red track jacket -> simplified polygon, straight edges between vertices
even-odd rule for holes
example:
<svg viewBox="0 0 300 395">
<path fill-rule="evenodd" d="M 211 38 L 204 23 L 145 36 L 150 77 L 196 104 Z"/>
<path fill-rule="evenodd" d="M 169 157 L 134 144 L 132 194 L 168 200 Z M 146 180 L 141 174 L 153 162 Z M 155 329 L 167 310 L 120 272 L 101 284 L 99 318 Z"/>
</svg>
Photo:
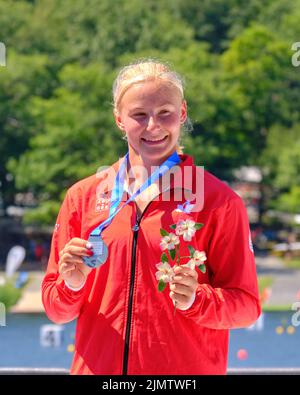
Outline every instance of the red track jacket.
<svg viewBox="0 0 300 395">
<path fill-rule="evenodd" d="M 109 258 L 105 264 L 91 272 L 84 287 L 78 291 L 73 291 L 67 287 L 58 272 L 59 252 L 72 237 L 87 239 L 91 231 L 108 217 L 110 191 L 106 190 L 99 199 L 99 187 L 102 179 L 95 175 L 78 182 L 69 189 L 59 213 L 53 236 L 48 268 L 42 284 L 42 297 L 47 317 L 57 323 L 64 323 L 77 319 L 77 325 L 74 356 L 71 370 L 71 374 L 151 374 L 155 375 L 180 374 L 226 374 L 229 334 L 229 329 L 251 325 L 259 317 L 260 308 L 255 263 L 251 243 L 247 214 L 241 198 L 222 182 L 205 170 L 204 175 L 204 204 L 201 211 L 188 214 L 176 211 L 177 206 L 185 201 L 177 202 L 171 194 L 171 201 L 163 201 L 162 194 L 147 206 L 140 221 L 136 224 L 136 207 L 133 201 L 117 214 L 110 225 L 103 231 L 102 236 L 109 249 Z M 194 304 L 186 311 L 177 310 L 175 315 L 168 287 L 160 294 L 157 289 L 156 264 L 160 262 L 160 228 L 169 229 L 170 225 L 187 218 L 204 224 L 190 243 L 198 250 L 207 252 L 206 273 L 198 272 L 198 287 Z M 196 168 L 191 157 L 181 154 L 180 169 L 191 166 L 195 175 Z M 188 255 L 187 247 L 181 242 L 181 255 Z M 174 192 L 174 179 L 170 184 L 170 190 Z"/>
</svg>

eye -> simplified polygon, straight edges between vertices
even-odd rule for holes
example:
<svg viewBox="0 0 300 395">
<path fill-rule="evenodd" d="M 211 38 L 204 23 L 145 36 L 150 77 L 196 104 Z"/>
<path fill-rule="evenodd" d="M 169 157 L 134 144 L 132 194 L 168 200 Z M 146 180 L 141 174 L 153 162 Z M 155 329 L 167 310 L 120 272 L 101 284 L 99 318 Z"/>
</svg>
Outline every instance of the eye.
<svg viewBox="0 0 300 395">
<path fill-rule="evenodd" d="M 172 113 L 168 110 L 161 110 L 159 113 L 159 115 L 164 116 L 162 117 L 170 115 Z"/>
<path fill-rule="evenodd" d="M 146 115 L 147 114 L 142 112 L 139 112 L 135 113 L 131 116 L 138 118 L 145 117 Z"/>
</svg>

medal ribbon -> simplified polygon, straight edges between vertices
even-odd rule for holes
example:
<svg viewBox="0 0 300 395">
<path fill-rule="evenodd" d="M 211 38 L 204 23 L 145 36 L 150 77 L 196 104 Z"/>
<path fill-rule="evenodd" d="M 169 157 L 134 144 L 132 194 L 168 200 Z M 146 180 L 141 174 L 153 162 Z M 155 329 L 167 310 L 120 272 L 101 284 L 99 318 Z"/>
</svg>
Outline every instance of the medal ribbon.
<svg viewBox="0 0 300 395">
<path fill-rule="evenodd" d="M 91 235 L 101 235 L 102 231 L 108 226 L 116 215 L 127 205 L 158 179 L 175 165 L 179 163 L 180 159 L 176 151 L 168 157 L 164 163 L 157 168 L 138 190 L 120 207 L 118 208 L 122 198 L 124 190 L 124 183 L 127 165 L 128 163 L 129 153 L 126 154 L 118 172 L 115 179 L 114 186 L 112 191 L 110 209 L 109 213 L 109 217 L 91 232 Z"/>
</svg>

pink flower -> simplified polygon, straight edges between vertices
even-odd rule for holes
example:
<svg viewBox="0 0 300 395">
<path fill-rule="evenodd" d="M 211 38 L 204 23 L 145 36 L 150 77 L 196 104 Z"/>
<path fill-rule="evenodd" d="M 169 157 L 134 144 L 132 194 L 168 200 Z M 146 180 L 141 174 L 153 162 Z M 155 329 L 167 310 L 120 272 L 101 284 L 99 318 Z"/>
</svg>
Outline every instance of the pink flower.
<svg viewBox="0 0 300 395">
<path fill-rule="evenodd" d="M 158 270 L 155 274 L 158 281 L 162 280 L 165 283 L 171 282 L 172 281 L 175 274 L 173 268 L 166 262 L 160 262 L 160 263 L 156 265 L 156 266 Z"/>
<path fill-rule="evenodd" d="M 163 237 L 161 240 L 160 246 L 161 250 L 167 250 L 165 249 L 171 250 L 175 248 L 176 247 L 174 246 L 179 244 L 179 238 L 175 234 L 171 233 L 168 235 Z"/>
<path fill-rule="evenodd" d="M 181 220 L 177 223 L 175 233 L 176 231 L 176 235 L 180 236 L 182 235 L 184 240 L 187 241 L 191 241 L 191 240 L 194 235 L 196 231 L 196 226 L 195 228 L 196 223 L 192 220 L 186 219 L 188 220 Z"/>
</svg>

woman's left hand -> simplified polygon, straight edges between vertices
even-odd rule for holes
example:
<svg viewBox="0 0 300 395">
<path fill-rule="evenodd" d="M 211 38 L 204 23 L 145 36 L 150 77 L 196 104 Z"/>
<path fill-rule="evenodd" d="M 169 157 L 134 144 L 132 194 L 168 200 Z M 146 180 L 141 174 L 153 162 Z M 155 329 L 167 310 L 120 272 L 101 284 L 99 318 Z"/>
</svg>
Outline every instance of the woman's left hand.
<svg viewBox="0 0 300 395">
<path fill-rule="evenodd" d="M 172 282 L 170 282 L 170 296 L 173 301 L 178 309 L 184 309 L 190 306 L 193 300 L 198 284 L 198 274 L 196 270 L 188 267 L 178 266 L 174 268 L 175 276 Z"/>
</svg>

